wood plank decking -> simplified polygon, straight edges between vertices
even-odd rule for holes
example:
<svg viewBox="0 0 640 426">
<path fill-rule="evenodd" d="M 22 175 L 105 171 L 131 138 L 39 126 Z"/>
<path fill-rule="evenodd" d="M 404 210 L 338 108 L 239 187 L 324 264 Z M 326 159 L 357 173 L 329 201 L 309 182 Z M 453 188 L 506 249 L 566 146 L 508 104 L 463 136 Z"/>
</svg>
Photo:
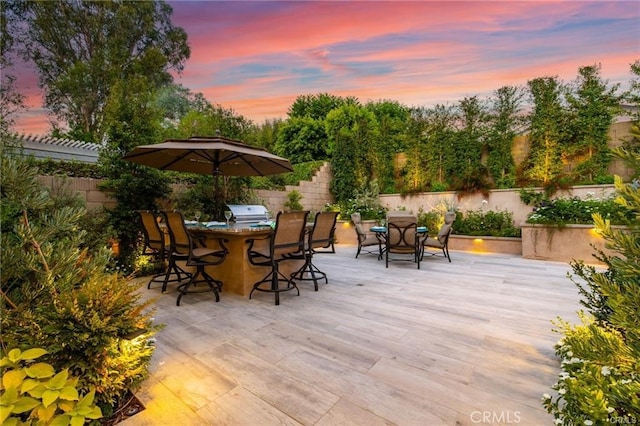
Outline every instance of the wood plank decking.
<svg viewBox="0 0 640 426">
<path fill-rule="evenodd" d="M 301 296 L 289 291 L 281 295 L 281 306 L 274 306 L 272 294 L 254 292 L 254 300 L 223 292 L 217 304 L 210 293 L 186 295 L 177 308 L 175 287 L 162 295 L 159 288 L 143 289 L 143 297 L 157 297 L 156 321 L 167 325 L 157 336 L 157 347 L 152 361 L 151 376 L 136 394 L 147 408 L 121 424 L 126 425 L 452 425 L 496 424 L 551 425 L 554 419 L 541 408 L 541 394 L 550 393 L 560 368 L 552 349 L 559 336 L 552 332 L 551 320 L 558 316 L 576 323 L 576 311 L 580 309 L 577 287 L 566 277 L 569 264 L 522 259 L 518 256 L 452 252 L 452 264 L 441 258 L 426 258 L 418 271 L 412 262 L 392 262 L 387 270 L 373 255 L 362 255 L 355 260 L 355 246 L 338 245 L 336 254 L 317 255 L 314 262 L 329 275 L 329 282 L 314 293 L 312 284 L 300 284 Z"/>
</svg>

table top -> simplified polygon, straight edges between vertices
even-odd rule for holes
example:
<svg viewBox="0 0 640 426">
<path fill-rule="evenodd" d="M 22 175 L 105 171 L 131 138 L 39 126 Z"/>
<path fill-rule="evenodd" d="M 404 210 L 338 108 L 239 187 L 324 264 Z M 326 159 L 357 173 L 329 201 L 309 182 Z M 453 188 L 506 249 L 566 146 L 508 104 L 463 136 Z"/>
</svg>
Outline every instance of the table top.
<svg viewBox="0 0 640 426">
<path fill-rule="evenodd" d="M 373 232 L 380 233 L 386 233 L 388 229 L 384 226 L 374 226 L 369 229 Z M 423 226 L 418 226 L 417 228 L 417 232 L 420 233 L 425 233 L 427 232 L 427 228 Z"/>
<path fill-rule="evenodd" d="M 259 223 L 251 224 L 245 223 L 241 224 L 233 223 L 227 224 L 223 222 L 200 222 L 196 223 L 192 222 L 185 222 L 188 228 L 191 232 L 202 233 L 235 235 L 244 234 L 264 233 L 266 231 L 272 231 L 272 227 L 270 223 Z"/>
</svg>

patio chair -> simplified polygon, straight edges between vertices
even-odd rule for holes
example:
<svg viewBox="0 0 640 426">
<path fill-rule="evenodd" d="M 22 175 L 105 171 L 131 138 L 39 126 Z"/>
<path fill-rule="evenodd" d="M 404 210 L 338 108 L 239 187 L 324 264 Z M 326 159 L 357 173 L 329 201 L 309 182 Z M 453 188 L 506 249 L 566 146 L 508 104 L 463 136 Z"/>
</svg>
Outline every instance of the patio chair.
<svg viewBox="0 0 640 426">
<path fill-rule="evenodd" d="M 417 231 L 417 220 L 416 216 L 405 214 L 398 215 L 387 215 L 387 229 L 385 241 L 385 262 L 387 269 L 390 260 L 402 260 L 412 261 L 416 263 L 419 270 L 420 268 L 421 252 L 422 248 L 420 235 Z M 391 259 L 389 255 L 411 255 L 411 258 L 399 258 L 395 256 Z"/>
<path fill-rule="evenodd" d="M 315 217 L 313 226 L 305 243 L 305 263 L 299 270 L 292 274 L 291 278 L 296 280 L 309 281 L 314 281 L 314 290 L 318 292 L 318 279 L 324 279 L 327 284 L 328 280 L 326 273 L 322 272 L 313 262 L 313 256 L 317 253 L 335 253 L 334 238 L 335 228 L 338 212 L 320 212 Z"/>
<path fill-rule="evenodd" d="M 168 283 L 179 282 L 191 277 L 191 274 L 178 267 L 175 262 L 175 259 L 170 259 L 171 250 L 165 234 L 162 230 L 158 221 L 158 217 L 152 211 L 138 211 L 143 228 L 144 244 L 143 255 L 151 256 L 158 262 L 166 263 L 164 272 L 154 275 L 149 282 L 147 288 L 150 289 L 153 283 L 162 283 L 162 292 L 165 293 Z"/>
<path fill-rule="evenodd" d="M 266 237 L 258 239 L 249 239 L 248 256 L 250 263 L 257 266 L 265 266 L 270 268 L 268 274 L 262 279 L 254 284 L 249 296 L 250 300 L 254 291 L 270 292 L 275 294 L 275 305 L 280 305 L 280 292 L 288 291 L 294 289 L 300 294 L 299 289 L 291 278 L 284 275 L 280 270 L 280 264 L 288 261 L 305 259 L 305 236 L 308 211 L 293 211 L 289 212 L 278 212 L 274 231 Z M 281 287 L 280 282 L 287 285 Z"/>
<path fill-rule="evenodd" d="M 174 260 L 186 260 L 186 266 L 191 266 L 196 268 L 195 273 L 191 275 L 189 281 L 178 286 L 179 295 L 176 303 L 179 307 L 181 299 L 185 294 L 212 291 L 215 295 L 216 302 L 219 302 L 219 293 L 222 289 L 223 285 L 221 281 L 215 279 L 206 271 L 205 267 L 221 264 L 225 259 L 228 252 L 224 244 L 224 238 L 208 238 L 207 242 L 216 246 L 214 247 L 209 247 L 205 245 L 203 241 L 197 240 L 190 234 L 184 222 L 184 218 L 180 212 L 174 211 L 172 212 L 164 212 L 167 228 L 170 236 L 171 256 Z M 195 290 L 189 290 L 193 286 L 197 286 L 198 283 L 206 283 L 208 288 Z"/>
<path fill-rule="evenodd" d="M 358 243 L 357 252 L 355 258 L 357 258 L 363 249 L 368 253 L 372 254 L 376 254 L 380 258 L 382 246 L 382 242 L 377 238 L 375 234 L 367 233 L 362 223 L 360 213 L 351 213 L 351 219 L 354 225 L 355 230 L 357 235 Z M 367 247 L 374 247 L 374 245 L 378 249 L 377 253 L 371 249 L 367 249 Z"/>
<path fill-rule="evenodd" d="M 455 212 L 446 212 L 444 219 L 444 223 L 439 230 L 435 238 L 427 237 L 422 244 L 422 248 L 421 259 L 423 259 L 425 252 L 429 255 L 433 256 L 440 255 L 440 253 L 451 262 L 451 260 L 448 247 L 449 237 L 452 231 L 452 225 L 456 218 Z M 427 247 L 437 249 L 437 251 L 426 252 Z"/>
</svg>

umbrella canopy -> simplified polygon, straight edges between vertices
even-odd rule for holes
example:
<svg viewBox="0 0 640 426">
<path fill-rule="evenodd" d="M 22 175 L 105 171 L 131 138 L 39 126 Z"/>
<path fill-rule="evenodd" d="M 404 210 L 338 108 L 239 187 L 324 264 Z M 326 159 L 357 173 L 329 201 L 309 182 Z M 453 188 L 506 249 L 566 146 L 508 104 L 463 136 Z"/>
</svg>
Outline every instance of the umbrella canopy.
<svg viewBox="0 0 640 426">
<path fill-rule="evenodd" d="M 217 176 L 262 176 L 288 172 L 293 170 L 288 160 L 270 153 L 264 149 L 251 146 L 239 141 L 218 136 L 210 137 L 195 136 L 184 140 L 170 139 L 158 144 L 139 146 L 123 156 L 123 159 L 162 170 L 170 170 Z"/>
</svg>

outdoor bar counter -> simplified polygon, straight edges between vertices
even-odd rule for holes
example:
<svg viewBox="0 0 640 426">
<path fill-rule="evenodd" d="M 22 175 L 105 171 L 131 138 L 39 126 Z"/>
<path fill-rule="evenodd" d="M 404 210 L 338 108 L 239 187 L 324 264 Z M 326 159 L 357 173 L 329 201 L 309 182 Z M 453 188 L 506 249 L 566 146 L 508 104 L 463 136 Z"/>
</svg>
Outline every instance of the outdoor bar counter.
<svg viewBox="0 0 640 426">
<path fill-rule="evenodd" d="M 215 226 L 211 227 L 199 226 L 189 226 L 189 231 L 197 238 L 204 238 L 207 242 L 207 246 L 217 247 L 217 237 L 226 239 L 225 245 L 228 250 L 228 255 L 222 264 L 215 266 L 209 266 L 205 269 L 215 278 L 223 282 L 222 294 L 228 292 L 248 296 L 252 289 L 254 283 L 260 280 L 271 270 L 267 267 L 257 266 L 250 264 L 247 254 L 248 245 L 247 240 L 252 239 L 266 238 L 273 230 L 270 226 L 252 226 L 248 224 L 232 224 L 228 226 Z M 304 262 L 303 260 L 292 260 L 281 264 L 280 270 L 287 276 L 302 266 Z M 267 238 L 261 244 L 268 244 Z M 255 298 L 259 296 L 254 293 Z"/>
</svg>

